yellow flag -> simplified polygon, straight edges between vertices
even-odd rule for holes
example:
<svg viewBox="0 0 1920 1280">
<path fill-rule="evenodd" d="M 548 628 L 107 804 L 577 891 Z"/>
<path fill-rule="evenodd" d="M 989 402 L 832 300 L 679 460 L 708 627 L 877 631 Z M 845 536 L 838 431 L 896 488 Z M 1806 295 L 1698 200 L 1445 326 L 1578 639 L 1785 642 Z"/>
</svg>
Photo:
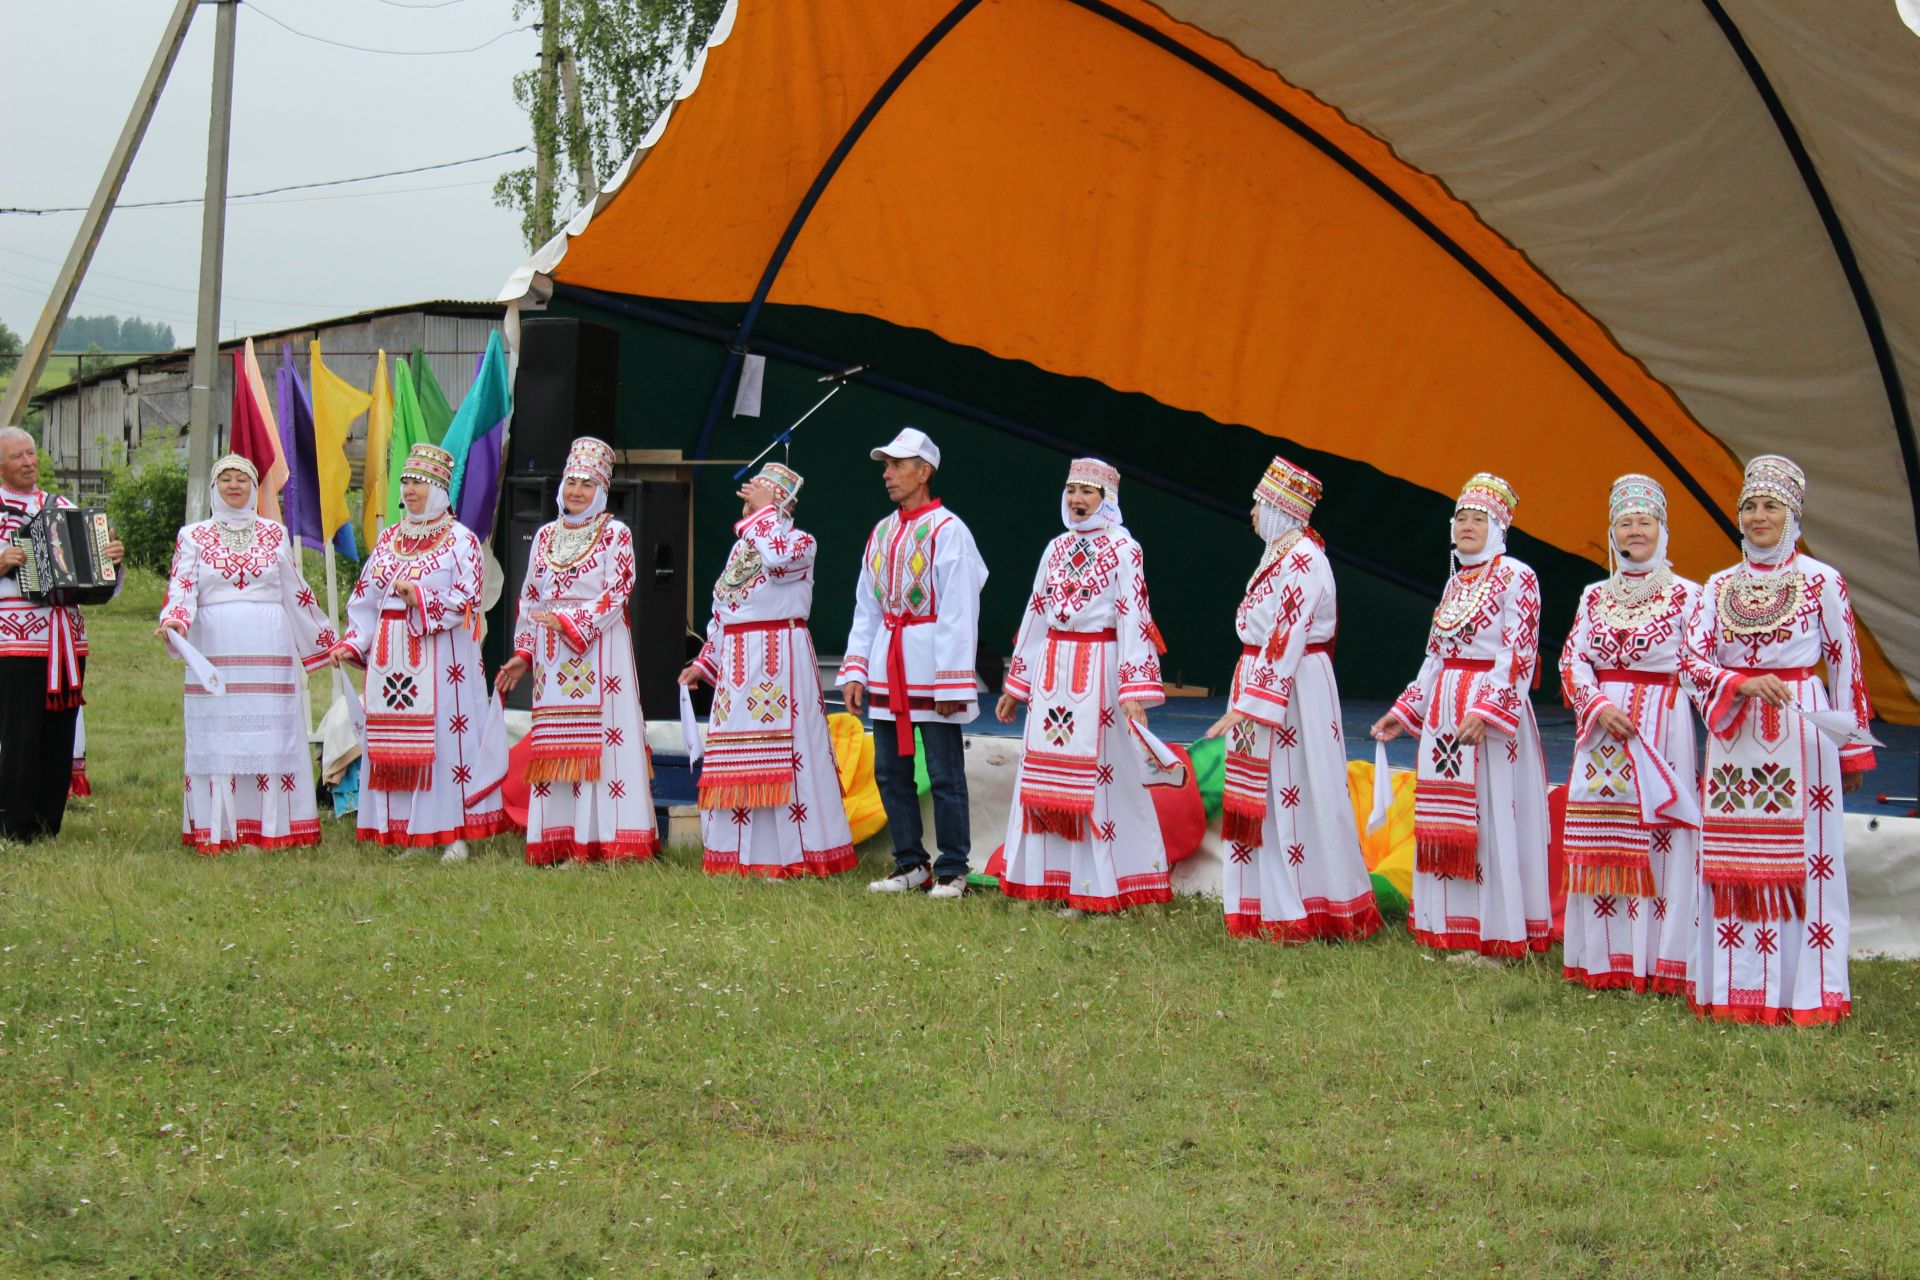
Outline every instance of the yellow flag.
<svg viewBox="0 0 1920 1280">
<path fill-rule="evenodd" d="M 363 486 L 362 548 L 371 549 L 376 541 L 387 509 L 387 467 L 393 417 L 393 401 L 388 382 L 385 351 L 378 351 L 371 392 L 372 403 L 369 408 Z"/>
<path fill-rule="evenodd" d="M 373 398 L 324 367 L 320 341 L 310 341 L 310 370 L 322 535 L 331 544 L 336 533 L 349 522 L 346 496 L 351 472 L 344 449 L 352 420 L 369 410 Z"/>
</svg>

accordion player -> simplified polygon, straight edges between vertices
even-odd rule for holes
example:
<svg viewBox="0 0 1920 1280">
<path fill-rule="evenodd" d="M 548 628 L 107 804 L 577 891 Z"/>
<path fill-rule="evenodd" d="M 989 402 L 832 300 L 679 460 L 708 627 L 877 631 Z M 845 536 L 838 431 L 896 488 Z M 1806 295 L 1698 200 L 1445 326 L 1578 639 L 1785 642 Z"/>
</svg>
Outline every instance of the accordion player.
<svg viewBox="0 0 1920 1280">
<path fill-rule="evenodd" d="M 21 595 L 31 603 L 56 606 L 89 605 L 110 601 L 118 587 L 119 569 L 104 549 L 114 540 L 104 508 L 58 507 L 48 504 L 26 521 L 14 535 L 14 545 L 24 551 L 26 558 L 17 571 Z"/>
</svg>

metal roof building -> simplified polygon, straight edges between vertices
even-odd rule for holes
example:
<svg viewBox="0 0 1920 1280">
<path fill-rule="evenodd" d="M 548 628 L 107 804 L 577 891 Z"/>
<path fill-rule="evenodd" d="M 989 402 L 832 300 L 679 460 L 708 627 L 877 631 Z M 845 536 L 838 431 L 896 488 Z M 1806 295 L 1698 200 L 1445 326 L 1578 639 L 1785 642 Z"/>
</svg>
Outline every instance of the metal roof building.
<svg viewBox="0 0 1920 1280">
<path fill-rule="evenodd" d="M 107 469 L 128 462 L 146 444 L 157 440 L 185 449 L 190 400 L 192 350 L 187 349 L 139 358 L 91 373 L 71 384 L 35 395 L 32 402 L 42 410 L 41 441 L 61 477 L 87 493 L 101 490 Z M 450 403 L 457 407 L 469 389 L 490 334 L 500 327 L 505 309 L 498 303 L 439 300 L 370 310 L 305 326 L 252 335 L 262 374 L 271 392 L 282 361 L 289 356 L 303 383 L 311 386 L 309 342 L 318 338 L 328 369 L 364 389 L 371 385 L 376 352 L 402 358 L 418 348 Z M 225 450 L 230 425 L 233 379 L 231 352 L 244 346 L 245 338 L 223 342 L 214 399 L 216 419 L 215 456 Z M 363 416 L 354 423 L 347 450 L 357 484 L 367 425 Z"/>
</svg>

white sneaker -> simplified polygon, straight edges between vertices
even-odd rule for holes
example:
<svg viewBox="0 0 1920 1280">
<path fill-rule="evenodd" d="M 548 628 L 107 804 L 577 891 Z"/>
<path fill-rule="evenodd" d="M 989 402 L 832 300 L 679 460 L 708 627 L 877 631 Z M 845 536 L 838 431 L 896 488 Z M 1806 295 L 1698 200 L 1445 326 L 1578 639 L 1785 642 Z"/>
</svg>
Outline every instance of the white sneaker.
<svg viewBox="0 0 1920 1280">
<path fill-rule="evenodd" d="M 869 883 L 869 891 L 881 893 L 903 893 L 920 889 L 927 885 L 932 876 L 927 865 L 920 865 L 902 873 Z"/>
<path fill-rule="evenodd" d="M 967 888 L 967 875 L 963 874 L 941 878 L 929 891 L 929 898 L 947 900 L 958 899 L 964 896 Z"/>
<path fill-rule="evenodd" d="M 468 861 L 469 852 L 464 840 L 456 840 L 453 844 L 447 847 L 439 860 L 443 863 L 456 863 Z"/>
</svg>

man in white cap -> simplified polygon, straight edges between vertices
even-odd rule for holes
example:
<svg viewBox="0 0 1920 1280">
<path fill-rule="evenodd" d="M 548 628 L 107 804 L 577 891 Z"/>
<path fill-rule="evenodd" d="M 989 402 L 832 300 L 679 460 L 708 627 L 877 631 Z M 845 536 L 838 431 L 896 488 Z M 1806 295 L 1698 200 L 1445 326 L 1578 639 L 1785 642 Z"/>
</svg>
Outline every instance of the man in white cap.
<svg viewBox="0 0 1920 1280">
<path fill-rule="evenodd" d="M 896 510 L 876 525 L 866 544 L 856 592 L 855 615 L 836 683 L 844 689 L 848 709 L 859 715 L 870 701 L 876 731 L 875 776 L 895 848 L 895 874 L 869 885 L 873 891 L 895 893 L 931 887 L 931 897 L 957 899 L 965 892 L 970 846 L 969 810 L 961 727 L 978 715 L 975 666 L 979 596 L 989 573 L 965 524 L 929 492 L 941 452 L 925 433 L 909 426 L 869 455 L 883 464 L 883 483 Z M 939 857 L 931 863 L 924 846 L 913 764 L 916 727 L 926 752 Z M 881 721 L 892 721 L 892 732 L 880 730 Z"/>
</svg>

